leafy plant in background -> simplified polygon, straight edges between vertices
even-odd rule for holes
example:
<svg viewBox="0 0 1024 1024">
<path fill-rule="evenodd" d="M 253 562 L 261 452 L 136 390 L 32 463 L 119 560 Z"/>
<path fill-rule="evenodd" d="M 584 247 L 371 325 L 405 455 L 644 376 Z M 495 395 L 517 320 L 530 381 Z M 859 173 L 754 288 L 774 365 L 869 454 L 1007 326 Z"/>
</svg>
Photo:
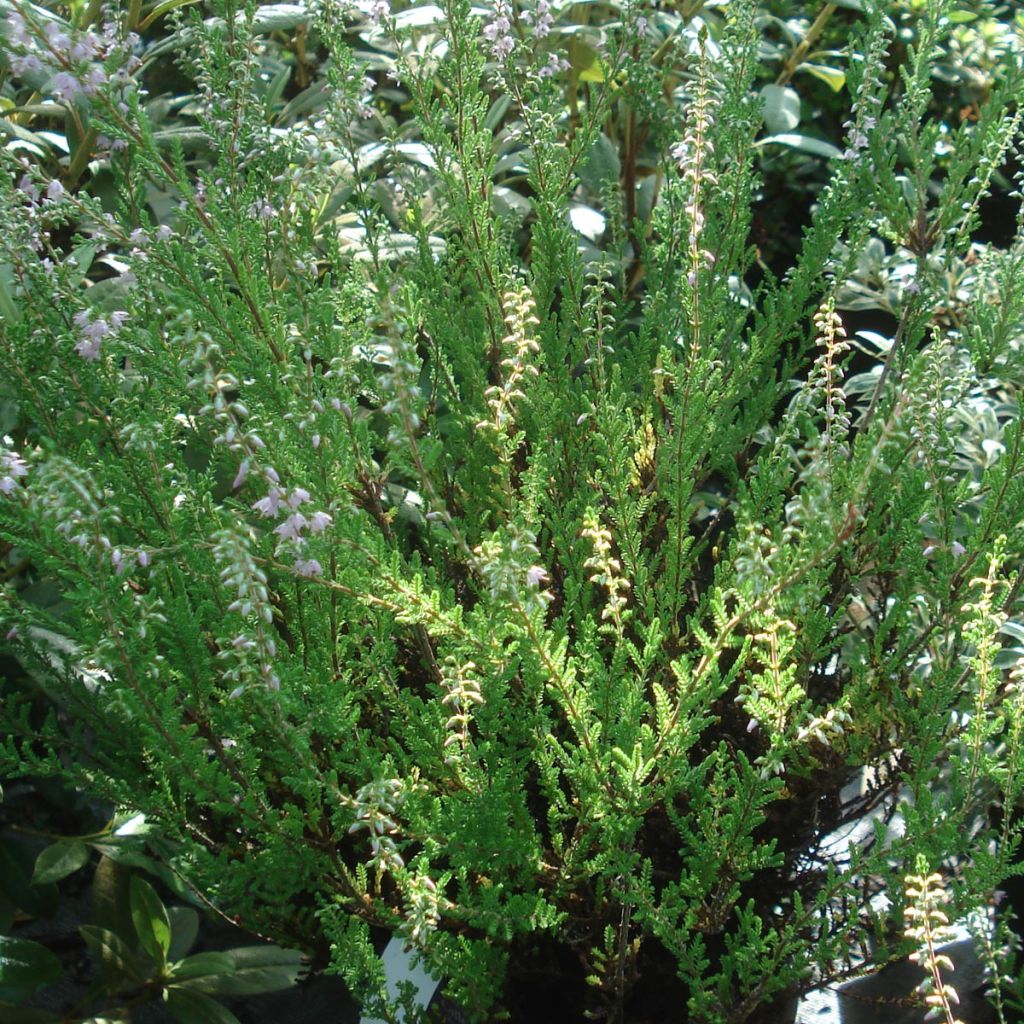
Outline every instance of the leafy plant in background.
<svg viewBox="0 0 1024 1024">
<path fill-rule="evenodd" d="M 940 875 L 954 913 L 976 909 L 1017 868 L 1022 710 L 1016 685 L 1024 512 L 1020 409 L 1024 242 L 1019 212 L 1009 247 L 971 247 L 983 202 L 1020 143 L 1020 31 L 1000 34 L 982 85 L 964 72 L 965 20 L 954 5 L 825 5 L 829 16 L 792 23 L 759 62 L 776 17 L 747 1 L 648 11 L 637 5 L 341 6 L 188 10 L 160 40 L 142 40 L 170 7 L 76 11 L 75 21 L 11 0 L 5 47 L 13 107 L 0 221 L 2 336 L 20 407 L 0 456 L 0 528 L 12 567 L 3 592 L 7 645 L 38 688 L 6 709 L 4 772 L 61 777 L 118 806 L 139 807 L 174 840 L 173 867 L 215 903 L 283 942 L 329 957 L 372 1012 L 389 1019 L 374 930 L 400 933 L 476 1019 L 509 1001 L 535 946 L 550 950 L 589 1013 L 628 1020 L 656 979 L 693 1022 L 742 1022 L 778 1010 L 795 994 L 916 948 L 903 929 L 908 879 Z M 796 254 L 758 255 L 754 210 L 778 153 L 806 170 L 815 204 Z M 161 913 L 136 883 L 137 940 L 154 965 L 153 989 L 202 990 L 161 962 Z M 145 90 L 171 55 L 194 88 L 168 126 L 168 103 Z M 880 827 L 837 859 L 827 837 L 873 811 L 904 826 L 897 836 Z M 933 67 L 977 98 L 977 112 L 959 118 L 932 86 Z M 843 309 L 877 302 L 892 330 L 848 333 Z M 56 107 L 66 119 L 66 156 L 45 127 Z M 38 600 L 40 580 L 55 584 L 58 603 Z"/>
<path fill-rule="evenodd" d="M 301 954 L 271 945 L 241 947 L 221 952 L 189 953 L 199 933 L 200 914 L 189 905 L 166 906 L 137 868 L 159 871 L 166 879 L 176 881 L 144 852 L 145 821 L 141 815 L 116 816 L 99 832 L 78 838 L 62 838 L 40 849 L 33 862 L 31 848 L 10 833 L 0 842 L 5 918 L 0 923 L 0 1012 L 8 1024 L 51 1024 L 90 1020 L 131 1020 L 134 1011 L 154 999 L 163 1002 L 174 1019 L 186 1024 L 200 1021 L 230 1024 L 237 1018 L 213 997 L 254 995 L 289 987 L 297 980 L 302 966 Z M 93 922 L 77 927 L 81 943 L 59 956 L 45 944 L 14 933 L 13 922 L 23 917 L 41 924 L 61 907 L 66 914 L 70 887 L 86 867 L 95 868 L 89 890 Z M 65 964 L 88 949 L 96 967 L 91 984 L 80 983 L 73 999 L 59 1009 L 45 990 L 67 976 Z M 32 1005 L 40 994 L 47 1009 Z"/>
</svg>

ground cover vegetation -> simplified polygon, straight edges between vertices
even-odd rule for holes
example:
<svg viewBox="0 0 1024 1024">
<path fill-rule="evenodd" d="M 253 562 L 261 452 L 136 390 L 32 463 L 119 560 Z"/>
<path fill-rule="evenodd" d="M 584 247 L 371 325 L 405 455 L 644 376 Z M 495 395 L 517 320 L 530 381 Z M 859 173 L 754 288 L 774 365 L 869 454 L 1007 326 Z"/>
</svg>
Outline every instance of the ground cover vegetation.
<svg viewBox="0 0 1024 1024">
<path fill-rule="evenodd" d="M 1002 1019 L 1020 1002 L 1010 932 L 986 913 L 994 891 L 1017 873 L 1022 782 L 1024 253 L 1020 158 L 1024 23 L 1007 5 L 983 2 L 702 3 L 401 3 L 39 5 L 1 0 L 0 342 L 5 368 L 0 484 L 5 695 L 0 768 L 17 793 L 79 792 L 86 818 L 111 807 L 121 815 L 39 852 L 7 837 L 0 851 L 24 884 L 2 902 L 0 997 L 13 1003 L 56 975 L 45 948 L 10 932 L 85 866 L 122 864 L 120 910 L 82 932 L 106 972 L 94 992 L 126 1020 L 133 1000 L 163 994 L 179 1021 L 234 1019 L 211 996 L 291 982 L 297 965 L 285 952 L 186 955 L 195 932 L 186 906 L 168 910 L 152 885 L 213 907 L 342 975 L 369 1012 L 394 1020 L 374 942 L 400 933 L 474 1021 L 517 1012 L 523 993 L 551 983 L 574 1013 L 615 1021 L 671 1018 L 719 1024 L 775 1019 L 798 993 L 908 954 L 922 964 L 921 1001 L 952 1024 L 957 1002 L 937 946 L 949 919 L 974 915 Z M 848 847 L 836 831 L 874 818 Z M 143 814 L 148 845 L 123 829 Z"/>
</svg>

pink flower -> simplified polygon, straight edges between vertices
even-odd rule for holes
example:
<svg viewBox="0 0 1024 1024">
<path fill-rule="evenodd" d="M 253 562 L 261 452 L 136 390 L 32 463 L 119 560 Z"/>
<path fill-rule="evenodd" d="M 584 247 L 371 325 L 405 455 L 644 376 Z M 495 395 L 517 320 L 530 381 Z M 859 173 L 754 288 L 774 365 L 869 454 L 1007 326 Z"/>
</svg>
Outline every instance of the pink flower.
<svg viewBox="0 0 1024 1024">
<path fill-rule="evenodd" d="M 0 493 L 7 495 L 13 493 L 17 486 L 17 479 L 26 476 L 28 472 L 27 464 L 18 452 L 8 450 L 0 453 L 0 473 L 4 474 L 0 480 Z M 10 437 L 5 437 L 4 441 L 8 444 L 12 443 Z"/>
<path fill-rule="evenodd" d="M 13 11 L 8 15 L 7 26 L 11 42 L 26 46 L 31 45 L 31 40 L 27 30 L 27 24 L 21 14 L 17 11 Z"/>
<path fill-rule="evenodd" d="M 294 567 L 299 575 L 308 578 L 312 578 L 322 574 L 322 565 L 315 559 L 299 560 L 295 562 Z"/>
<path fill-rule="evenodd" d="M 108 77 L 105 69 L 101 66 L 93 66 L 87 73 L 81 87 L 83 92 L 87 95 L 91 96 L 96 95 L 99 91 L 108 81 Z"/>
<path fill-rule="evenodd" d="M 96 318 L 90 310 L 81 310 L 73 317 L 73 321 L 80 330 L 81 335 L 75 346 L 77 354 L 90 362 L 99 359 L 101 342 L 106 337 L 116 332 L 129 316 L 125 311 L 116 311 L 110 314 L 110 322 L 102 318 Z"/>
<path fill-rule="evenodd" d="M 550 77 L 561 72 L 568 70 L 570 66 L 568 61 L 560 57 L 555 53 L 548 54 L 548 63 L 539 69 L 539 76 L 543 78 Z"/>
<path fill-rule="evenodd" d="M 70 55 L 73 61 L 80 61 L 93 59 L 99 55 L 100 46 L 98 39 L 93 32 L 89 32 L 76 42 L 71 48 Z"/>
<path fill-rule="evenodd" d="M 57 23 L 53 22 L 48 22 L 44 28 L 44 32 L 51 47 L 55 50 L 64 52 L 68 51 L 71 45 L 70 37 L 63 31 Z"/>
<path fill-rule="evenodd" d="M 50 84 L 52 93 L 56 99 L 63 101 L 72 100 L 83 92 L 82 86 L 74 76 L 67 72 L 62 71 L 55 74 Z"/>
<path fill-rule="evenodd" d="M 539 587 L 548 577 L 548 573 L 540 566 L 531 566 L 527 571 L 526 575 L 527 585 L 533 588 Z"/>
<path fill-rule="evenodd" d="M 85 324 L 82 329 L 83 337 L 98 342 L 111 332 L 111 326 L 107 321 L 102 318 Z"/>
<path fill-rule="evenodd" d="M 302 488 L 295 488 L 288 500 L 288 504 L 291 509 L 295 510 L 302 504 L 311 501 L 309 492 Z"/>
<path fill-rule="evenodd" d="M 283 540 L 290 539 L 297 540 L 301 540 L 301 531 L 309 525 L 305 516 L 299 512 L 295 512 L 277 527 L 275 528 L 274 533 L 278 534 Z"/>
<path fill-rule="evenodd" d="M 74 347 L 75 352 L 82 358 L 88 361 L 97 361 L 100 354 L 100 344 L 98 339 L 87 338 L 83 338 L 78 341 Z"/>
<path fill-rule="evenodd" d="M 320 534 L 332 523 L 332 519 L 330 515 L 323 511 L 318 511 L 312 515 L 308 523 L 311 534 Z"/>
<path fill-rule="evenodd" d="M 23 174 L 19 180 L 17 185 L 17 189 L 29 197 L 32 202 L 39 200 L 39 191 L 38 187 L 31 179 L 28 174 Z"/>
<path fill-rule="evenodd" d="M 41 71 L 44 68 L 38 56 L 32 53 L 23 55 L 10 57 L 10 63 L 11 69 L 15 75 L 22 76 Z"/>
<path fill-rule="evenodd" d="M 515 40 L 511 33 L 511 21 L 507 14 L 503 3 L 498 3 L 493 20 L 484 26 L 483 31 L 484 38 L 490 43 L 492 54 L 499 60 L 503 61 L 509 56 L 515 47 Z"/>
<path fill-rule="evenodd" d="M 273 517 L 278 513 L 284 492 L 278 486 L 272 486 L 266 496 L 253 504 L 252 508 L 257 511 L 264 517 Z"/>
</svg>

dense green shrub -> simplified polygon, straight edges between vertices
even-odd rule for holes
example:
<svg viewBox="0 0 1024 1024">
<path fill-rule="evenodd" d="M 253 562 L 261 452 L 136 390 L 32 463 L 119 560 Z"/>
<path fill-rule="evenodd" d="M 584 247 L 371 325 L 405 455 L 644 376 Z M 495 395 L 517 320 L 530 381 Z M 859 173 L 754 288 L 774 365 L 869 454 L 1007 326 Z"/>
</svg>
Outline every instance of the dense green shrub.
<svg viewBox="0 0 1024 1024">
<path fill-rule="evenodd" d="M 49 700 L 11 703 L 3 771 L 61 775 L 117 805 L 141 809 L 181 842 L 176 867 L 220 905 L 283 941 L 330 948 L 333 966 L 383 1016 L 371 927 L 400 932 L 478 1018 L 502 1000 L 504 969 L 543 934 L 585 964 L 588 1008 L 619 1020 L 662 952 L 672 960 L 691 1021 L 742 1022 L 797 992 L 915 948 L 935 903 L 936 870 L 959 914 L 984 905 L 1017 856 L 1022 714 L 1007 637 L 1021 640 L 1024 492 L 1020 397 L 1024 326 L 1024 236 L 1019 215 L 1010 248 L 971 247 L 983 200 L 1020 139 L 1021 48 L 1010 28 L 985 79 L 970 117 L 934 100 L 932 68 L 963 20 L 948 1 L 909 6 L 896 24 L 876 5 L 841 4 L 847 46 L 809 78 L 847 122 L 799 132 L 802 98 L 788 83 L 812 52 L 788 49 L 782 76 L 768 83 L 758 56 L 771 27 L 753 3 L 689 4 L 670 12 L 604 4 L 571 24 L 565 8 L 544 2 L 482 13 L 463 0 L 399 12 L 320 5 L 308 43 L 323 63 L 290 100 L 269 70 L 261 33 L 296 29 L 295 10 L 219 7 L 214 18 L 187 17 L 165 42 L 197 85 L 186 130 L 155 129 L 160 110 L 139 87 L 138 8 L 99 34 L 13 0 L 6 56 L 26 117 L 42 116 L 32 89 L 67 109 L 71 153 L 58 179 L 8 146 L 0 223 L 0 339 L 25 427 L 2 450 L 0 528 L 15 566 L 3 589 L 6 642 Z M 793 262 L 777 277 L 751 241 L 764 164 L 782 152 L 818 176 L 813 212 Z M 903 829 L 872 834 L 837 860 L 826 837 L 875 809 Z M 840 312 L 870 295 L 893 329 L 849 338 Z M 854 341 L 876 351 L 846 381 Z"/>
</svg>

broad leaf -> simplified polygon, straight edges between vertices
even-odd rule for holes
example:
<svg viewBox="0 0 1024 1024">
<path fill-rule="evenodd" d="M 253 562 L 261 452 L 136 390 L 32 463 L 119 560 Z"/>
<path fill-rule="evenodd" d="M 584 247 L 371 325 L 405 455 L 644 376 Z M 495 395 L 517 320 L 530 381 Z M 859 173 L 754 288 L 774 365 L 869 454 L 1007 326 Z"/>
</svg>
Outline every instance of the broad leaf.
<svg viewBox="0 0 1024 1024">
<path fill-rule="evenodd" d="M 785 133 L 795 128 L 800 123 L 800 97 L 792 88 L 772 84 L 762 87 L 761 94 L 765 104 L 764 116 L 767 129 L 773 133 Z"/>
<path fill-rule="evenodd" d="M 231 973 L 193 978 L 188 983 L 188 989 L 215 995 L 243 996 L 259 994 L 288 988 L 298 980 L 302 967 L 303 959 L 301 953 L 274 946 L 254 946 L 237 948 L 226 952 L 234 967 Z"/>
<path fill-rule="evenodd" d="M 138 26 L 139 30 L 143 31 L 165 14 L 175 9 L 198 2 L 200 0 L 164 0 L 164 2 L 157 4 L 142 20 Z"/>
<path fill-rule="evenodd" d="M 130 881 L 130 904 L 132 920 L 135 930 L 144 949 L 153 959 L 161 963 L 165 961 L 170 944 L 171 930 L 166 908 L 150 884 L 136 875 Z"/>
<path fill-rule="evenodd" d="M 180 1024 L 240 1024 L 232 1012 L 214 1000 L 198 992 L 172 987 L 168 990 L 166 1007 Z"/>
<path fill-rule="evenodd" d="M 114 933 L 105 928 L 90 926 L 80 926 L 79 931 L 87 945 L 100 962 L 106 977 L 115 990 L 142 980 L 137 967 L 136 958 L 129 946 Z"/>
<path fill-rule="evenodd" d="M 811 74 L 828 84 L 833 91 L 838 93 L 842 90 L 846 82 L 846 75 L 842 70 L 824 65 L 805 63 L 800 66 L 800 70 Z"/>
<path fill-rule="evenodd" d="M 423 28 L 439 24 L 445 24 L 448 16 L 442 8 L 434 4 L 429 4 L 422 6 L 416 6 L 396 14 L 394 20 L 396 29 L 400 31 L 413 28 Z"/>
<path fill-rule="evenodd" d="M 64 840 L 53 844 L 42 851 L 36 859 L 32 880 L 33 885 L 52 883 L 59 881 L 83 867 L 89 861 L 91 852 L 88 846 L 80 840 Z"/>
<path fill-rule="evenodd" d="M 841 150 L 826 141 L 797 133 L 785 133 L 774 135 L 757 141 L 755 145 L 761 147 L 774 144 L 785 146 L 826 158 L 833 158 L 841 155 Z"/>
<path fill-rule="evenodd" d="M 0 935 L 0 998 L 17 1001 L 33 993 L 39 988 L 58 981 L 62 974 L 62 966 L 57 956 L 44 946 L 33 941 Z"/>
<path fill-rule="evenodd" d="M 167 956 L 171 960 L 181 960 L 192 947 L 197 937 L 199 925 L 199 916 L 196 910 L 190 907 L 168 907 L 168 915 L 171 927 L 171 941 Z"/>
<path fill-rule="evenodd" d="M 33 885 L 32 877 L 34 862 L 31 852 L 21 843 L 11 840 L 0 841 L 0 891 L 13 906 L 35 916 L 46 916 L 56 909 L 56 887 L 52 885 Z"/>
<path fill-rule="evenodd" d="M 207 952 L 193 955 L 172 966 L 172 975 L 176 984 L 186 981 L 201 978 L 206 978 L 212 975 L 228 974 L 235 971 L 235 961 L 229 954 L 221 952 Z M 193 988 L 198 986 L 187 986 Z"/>
</svg>

